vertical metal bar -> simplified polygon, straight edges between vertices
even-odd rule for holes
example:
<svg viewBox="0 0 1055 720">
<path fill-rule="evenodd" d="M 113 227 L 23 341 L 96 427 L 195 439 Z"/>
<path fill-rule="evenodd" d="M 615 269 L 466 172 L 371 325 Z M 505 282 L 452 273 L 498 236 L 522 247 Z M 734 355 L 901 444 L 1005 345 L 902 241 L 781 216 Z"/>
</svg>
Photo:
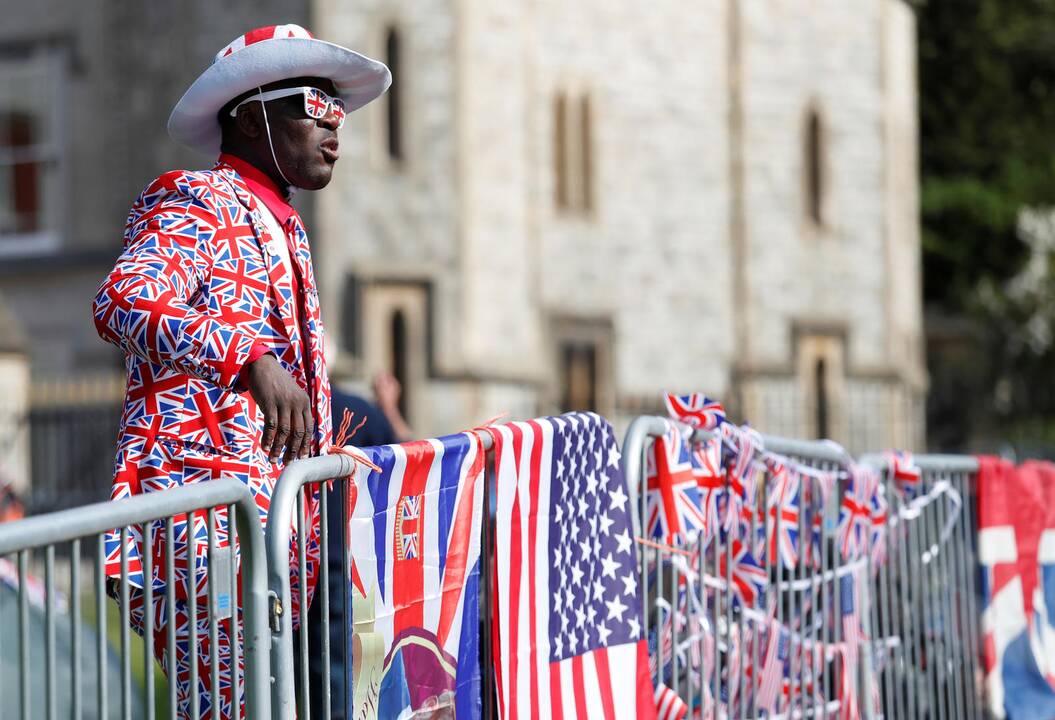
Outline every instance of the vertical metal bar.
<svg viewBox="0 0 1055 720">
<path fill-rule="evenodd" d="M 733 685 L 735 678 L 731 677 L 731 662 L 733 650 L 733 636 L 732 599 L 734 595 L 733 589 L 734 585 L 731 572 L 732 568 L 732 542 L 728 540 L 725 544 L 725 570 L 724 575 L 726 599 L 725 608 L 725 618 L 727 654 L 727 675 L 726 679 L 727 709 L 728 714 L 731 718 L 733 712 Z M 726 493 L 730 493 L 732 489 L 727 476 L 726 481 Z M 739 643 L 741 638 L 737 637 L 735 642 Z"/>
<path fill-rule="evenodd" d="M 719 717 L 721 701 L 720 693 L 722 658 L 719 645 L 720 634 L 719 619 L 720 605 L 724 591 L 716 588 L 712 591 L 711 618 L 712 639 L 713 651 L 713 665 L 711 681 L 712 685 L 712 699 L 715 705 L 714 716 Z M 711 578 L 720 578 L 719 545 L 719 528 L 714 528 L 710 540 L 711 562 Z"/>
<path fill-rule="evenodd" d="M 166 610 L 168 689 L 168 713 L 170 719 L 177 718 L 178 710 L 178 684 L 176 679 L 178 670 L 176 651 L 176 619 L 175 604 L 176 600 L 175 591 L 176 578 L 175 563 L 175 545 L 176 541 L 173 517 L 165 517 L 165 602 Z"/>
<path fill-rule="evenodd" d="M 128 527 L 122 527 L 120 531 L 120 604 L 121 678 L 121 690 L 122 696 L 121 705 L 123 720 L 131 720 L 131 656 L 130 633 L 129 583 L 128 572 Z"/>
<path fill-rule="evenodd" d="M 678 580 L 678 570 L 672 561 L 670 568 L 669 577 L 669 594 L 671 606 L 671 689 L 681 697 L 680 679 L 680 671 L 677 648 L 679 644 L 678 617 L 680 608 Z"/>
<path fill-rule="evenodd" d="M 297 515 L 298 588 L 300 629 L 299 633 L 300 643 L 300 663 L 301 687 L 298 717 L 310 720 L 310 690 L 309 667 L 307 587 L 306 546 L 306 534 L 309 530 L 309 524 L 305 516 L 306 505 L 305 498 L 308 491 L 307 486 L 303 486 L 297 493 L 296 511 Z"/>
<path fill-rule="evenodd" d="M 105 559 L 106 555 L 105 544 L 105 536 L 101 533 L 97 538 L 95 565 L 95 593 L 97 624 L 97 709 L 99 718 L 108 718 L 107 655 L 108 646 L 107 631 L 107 608 L 105 602 Z"/>
<path fill-rule="evenodd" d="M 331 659 L 330 635 L 329 596 L 329 551 L 328 540 L 329 536 L 328 493 L 325 484 L 319 486 L 320 502 L 320 579 L 316 592 L 317 601 L 321 603 L 321 630 L 323 646 L 322 651 L 323 679 L 322 696 L 323 720 L 331 720 L 331 675 L 330 671 Z"/>
<path fill-rule="evenodd" d="M 640 545 L 640 576 L 642 580 L 642 611 L 643 623 L 642 628 L 643 636 L 646 640 L 649 636 L 651 611 L 649 564 L 649 559 L 652 554 L 652 549 L 645 545 Z M 644 480 L 638 484 L 638 501 L 640 505 L 639 516 L 642 520 L 640 530 L 643 536 L 647 535 L 646 529 L 647 525 L 647 484 Z M 647 467 L 646 460 L 648 443 L 644 442 L 642 446 L 641 452 L 637 460 L 641 468 Z M 657 631 L 657 646 L 661 645 L 661 640 Z M 657 569 L 658 573 L 659 555 L 656 551 Z"/>
<path fill-rule="evenodd" d="M 18 552 L 19 598 L 20 674 L 21 698 L 21 712 L 23 720 L 28 720 L 32 717 L 31 708 L 30 683 L 29 675 L 30 665 L 29 638 L 29 612 L 27 576 L 30 555 L 28 550 L 23 550 Z"/>
<path fill-rule="evenodd" d="M 207 531 L 207 554 L 208 566 L 206 574 L 206 578 L 208 585 L 208 606 L 206 610 L 208 619 L 209 647 L 209 692 L 212 720 L 219 720 L 220 716 L 219 655 L 219 636 L 217 619 L 218 595 L 216 572 L 216 545 L 215 508 L 208 508 L 206 513 Z"/>
<path fill-rule="evenodd" d="M 951 543 L 952 535 L 947 538 L 943 537 L 946 528 L 951 521 L 948 496 L 943 496 L 937 501 L 939 518 L 938 535 L 940 571 L 944 588 L 938 597 L 943 601 L 944 633 L 948 643 L 945 669 L 947 678 L 946 683 L 951 718 L 964 718 L 964 710 L 961 696 L 960 675 L 957 665 L 959 661 L 961 645 L 956 628 L 956 618 L 953 608 L 953 595 L 958 589 L 952 563 L 952 554 L 954 550 Z M 946 473 L 942 473 L 942 479 L 951 482 Z"/>
<path fill-rule="evenodd" d="M 842 549 L 838 540 L 832 552 L 833 590 L 833 614 L 832 631 L 835 644 L 843 642 L 842 631 L 842 624 L 841 581 L 839 573 Z M 843 482 L 840 477 L 835 484 L 835 489 L 837 493 L 837 499 L 841 503 L 844 491 Z M 833 680 L 837 683 L 842 683 L 842 673 L 846 672 L 845 664 L 838 662 L 838 676 L 833 675 Z M 847 710 L 840 705 L 840 713 L 849 717 Z M 845 697 L 840 701 L 845 703 Z"/>
<path fill-rule="evenodd" d="M 974 718 L 976 711 L 970 689 L 971 678 L 970 671 L 970 657 L 969 618 L 966 605 L 966 596 L 970 583 L 965 562 L 966 552 L 962 532 L 968 521 L 961 486 L 962 473 L 956 472 L 948 475 L 953 491 L 961 497 L 961 504 L 957 511 L 957 524 L 950 538 L 950 542 L 953 548 L 952 561 L 955 568 L 956 631 L 959 642 L 959 651 L 958 663 L 960 671 L 960 690 L 965 718 Z"/>
<path fill-rule="evenodd" d="M 240 596 L 239 580 L 238 545 L 236 514 L 236 505 L 232 504 L 227 507 L 228 548 L 231 556 L 229 585 L 232 602 L 232 612 L 228 619 L 229 635 L 231 639 L 229 650 L 229 678 L 232 695 L 232 720 L 240 720 L 243 696 L 243 684 L 239 665 L 242 645 L 242 616 L 241 603 L 237 601 Z"/>
<path fill-rule="evenodd" d="M 967 620 L 969 628 L 970 646 L 971 655 L 969 669 L 970 685 L 969 690 L 977 708 L 975 717 L 980 717 L 984 715 L 985 710 L 982 698 L 979 694 L 976 682 L 977 677 L 976 672 L 981 659 L 980 626 L 980 615 L 977 608 L 977 594 L 978 566 L 976 561 L 975 542 L 977 537 L 976 528 L 976 484 L 977 476 L 964 474 L 961 488 L 965 514 L 963 533 L 968 573 L 968 586 L 966 591 L 967 609 Z"/>
<path fill-rule="evenodd" d="M 878 599 L 878 614 L 875 626 L 879 642 L 878 648 L 881 655 L 883 694 L 881 710 L 884 717 L 892 716 L 894 708 L 893 677 L 896 671 L 896 663 L 893 650 L 888 641 L 892 634 L 892 619 L 890 611 L 889 582 L 891 572 L 890 563 L 892 556 L 894 542 L 891 531 L 891 522 L 896 510 L 893 495 L 893 486 L 889 481 L 889 472 L 884 468 L 881 472 L 881 486 L 885 497 L 889 498 L 887 505 L 888 516 L 885 543 L 885 559 L 881 562 L 874 585 Z"/>
<path fill-rule="evenodd" d="M 45 582 L 46 594 L 45 605 L 46 633 L 45 637 L 46 643 L 45 655 L 46 661 L 46 709 L 47 717 L 52 720 L 56 717 L 57 709 L 56 682 L 56 639 L 54 599 L 55 595 L 54 570 L 54 545 L 48 544 L 45 548 Z"/>
<path fill-rule="evenodd" d="M 70 588 L 71 600 L 70 630 L 71 634 L 71 717 L 75 720 L 81 720 L 83 712 L 83 699 L 81 685 L 81 611 L 80 572 L 80 539 L 74 539 L 71 544 Z"/>
<path fill-rule="evenodd" d="M 142 526 L 143 542 L 143 551 L 142 555 L 143 567 L 144 610 L 143 614 L 144 630 L 144 680 L 145 698 L 147 717 L 153 719 L 155 715 L 154 660 L 154 633 L 153 559 L 153 527 L 151 522 L 144 522 Z"/>
<path fill-rule="evenodd" d="M 483 606 L 481 614 L 483 621 L 481 644 L 481 686 L 483 718 L 490 720 L 495 713 L 493 662 L 493 584 L 491 555 L 493 546 L 492 535 L 493 531 L 491 498 L 494 485 L 494 462 L 493 451 L 489 451 L 485 462 L 483 512 L 483 525 L 481 535 L 481 585 L 483 589 L 481 600 Z M 342 596 L 345 606 L 345 649 L 349 647 L 347 632 L 351 610 L 348 606 L 348 592 L 343 592 Z M 349 572 L 348 556 L 349 550 L 348 538 L 350 531 L 348 522 L 344 522 L 343 527 L 346 561 L 345 572 Z M 342 500 L 344 507 L 348 507 L 347 495 L 348 489 L 346 484 L 342 484 Z M 345 707 L 348 707 L 348 698 L 353 691 L 346 682 L 346 691 Z M 344 588 L 350 587 L 346 579 Z M 349 668 L 351 663 L 351 658 L 347 658 Z"/>
<path fill-rule="evenodd" d="M 919 574 L 918 531 L 918 517 L 905 521 L 905 540 L 906 550 L 902 557 L 903 582 L 901 588 L 903 610 L 909 642 L 906 647 L 906 654 L 908 669 L 906 676 L 906 696 L 908 708 L 908 717 L 923 717 L 926 711 L 920 691 L 920 681 L 924 675 L 923 661 L 921 652 L 923 624 L 922 609 L 917 607 L 919 589 L 923 581 Z"/>
<path fill-rule="evenodd" d="M 807 637 L 809 629 L 807 622 L 812 623 L 812 585 L 804 586 L 807 575 L 807 564 L 806 550 L 808 545 L 805 541 L 807 529 L 805 525 L 806 510 L 804 499 L 812 481 L 810 475 L 800 475 L 798 491 L 798 555 L 794 576 L 800 587 L 799 592 L 800 619 L 798 627 L 798 641 L 799 649 L 797 653 L 792 653 L 792 658 L 797 658 L 798 666 L 797 679 L 793 671 L 789 673 L 789 711 L 793 712 L 797 705 L 804 716 L 808 708 L 806 700 L 806 661 L 810 657 L 807 653 Z M 807 591 L 809 593 L 808 612 L 807 611 Z M 789 653 L 791 650 L 791 643 L 789 638 Z M 812 491 L 808 493 L 812 499 Z"/>
<path fill-rule="evenodd" d="M 895 491 L 892 495 L 891 510 L 891 528 L 888 538 L 888 565 L 890 572 L 887 584 L 888 604 L 891 614 L 891 633 L 898 640 L 895 651 L 896 670 L 892 678 L 895 697 L 896 717 L 911 717 L 910 712 L 915 712 L 905 705 L 908 698 L 907 686 L 909 671 L 909 646 L 906 635 L 906 624 L 911 618 L 905 614 L 905 565 L 907 530 L 900 514 L 903 503 L 899 494 Z"/>
<path fill-rule="evenodd" d="M 353 619 L 353 609 L 349 602 L 352 585 L 351 576 L 350 521 L 349 482 L 343 480 L 340 484 L 341 490 L 342 581 L 341 592 L 343 612 L 342 633 L 342 645 L 344 676 L 342 683 L 343 691 L 341 717 L 351 716 L 351 701 L 354 695 L 353 678 L 353 656 L 351 644 L 351 630 Z M 482 587 L 490 588 L 491 570 L 490 560 L 492 543 L 491 538 L 490 491 L 492 484 L 490 478 L 492 458 L 487 450 L 484 468 L 483 524 L 486 532 L 481 532 L 480 568 Z M 491 655 L 492 632 L 491 617 L 491 594 L 486 590 L 483 596 L 484 612 L 480 615 L 484 620 L 481 648 L 486 649 L 482 660 L 487 671 L 481 674 L 482 690 L 489 702 L 493 695 L 493 667 Z M 489 713 L 489 705 L 484 705 L 485 712 Z M 484 716 L 490 718 L 490 713 Z"/>
<path fill-rule="evenodd" d="M 831 664 L 828 657 L 828 650 L 833 639 L 833 622 L 828 622 L 831 605 L 829 599 L 837 581 L 833 576 L 831 582 L 824 581 L 820 585 L 821 616 L 824 620 L 821 629 L 821 634 L 823 639 L 821 656 L 822 666 L 822 687 L 821 698 L 824 709 L 823 715 L 827 717 L 827 703 L 832 687 L 832 681 Z M 820 544 L 821 578 L 829 571 L 829 559 L 827 529 L 828 518 L 827 513 L 831 504 L 822 497 L 821 502 Z M 838 479 L 833 479 L 831 483 L 831 493 L 838 493 Z"/>
<path fill-rule="evenodd" d="M 705 541 L 706 527 L 697 535 L 696 568 L 698 581 L 697 585 L 696 614 L 693 625 L 694 632 L 698 633 L 698 651 L 700 659 L 700 667 L 698 673 L 699 686 L 694 707 L 701 708 L 701 713 L 704 713 L 704 702 L 707 685 L 710 679 L 704 675 L 706 647 L 707 638 L 705 632 L 706 604 L 705 567 L 706 562 L 705 553 Z"/>
<path fill-rule="evenodd" d="M 921 556 L 920 561 L 922 574 L 920 593 L 920 619 L 922 627 L 924 660 L 926 664 L 926 684 L 927 712 L 930 717 L 944 717 L 944 712 L 937 700 L 937 678 L 938 652 L 936 646 L 936 635 L 933 630 L 933 625 L 936 621 L 931 610 L 931 599 L 935 591 L 932 576 L 933 564 Z M 919 525 L 920 549 L 928 554 L 931 547 L 928 518 L 932 508 L 928 505 L 922 511 L 918 519 Z"/>
<path fill-rule="evenodd" d="M 197 555 L 196 530 L 195 526 L 197 511 L 187 513 L 186 545 L 187 559 L 187 590 L 188 596 L 187 603 L 189 620 L 188 625 L 188 655 L 187 660 L 189 667 L 188 699 L 191 709 L 191 717 L 196 719 L 200 717 L 200 694 L 198 664 L 198 618 L 197 595 Z"/>
</svg>

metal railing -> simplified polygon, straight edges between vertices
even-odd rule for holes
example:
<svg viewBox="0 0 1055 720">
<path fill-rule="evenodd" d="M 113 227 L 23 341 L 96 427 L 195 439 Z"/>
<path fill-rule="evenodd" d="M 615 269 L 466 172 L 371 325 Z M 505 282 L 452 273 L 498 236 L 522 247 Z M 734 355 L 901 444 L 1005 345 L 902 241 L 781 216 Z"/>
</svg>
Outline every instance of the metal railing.
<svg viewBox="0 0 1055 720">
<path fill-rule="evenodd" d="M 701 532 L 693 545 L 672 547 L 643 538 L 642 524 L 647 515 L 646 452 L 668 427 L 663 417 L 640 417 L 630 425 L 623 447 L 624 471 L 636 508 L 645 633 L 650 636 L 655 676 L 687 702 L 691 712 L 746 718 L 769 717 L 759 705 L 759 670 L 767 649 L 762 641 L 775 626 L 785 632 L 790 646 L 787 672 L 782 673 L 779 707 L 782 717 L 825 717 L 839 713 L 842 702 L 856 702 L 863 717 L 954 718 L 983 717 L 976 678 L 979 650 L 973 522 L 973 481 L 978 465 L 972 457 L 915 455 L 921 477 L 916 499 L 901 499 L 887 456 L 864 456 L 860 463 L 878 469 L 889 505 L 885 546 L 869 546 L 858 556 L 845 560 L 836 543 L 840 504 L 853 458 L 835 443 L 761 436 L 760 452 L 773 453 L 821 472 L 801 475 L 804 493 L 795 522 L 800 560 L 791 567 L 770 556 L 768 541 L 758 561 L 766 584 L 751 601 L 737 596 L 733 542 Z M 862 635 L 859 643 L 848 645 L 839 616 L 846 590 L 854 590 Z M 748 537 L 780 535 L 784 514 L 754 511 Z M 758 497 L 763 509 L 774 477 L 768 469 L 762 475 Z M 839 653 L 856 646 L 856 658 L 848 662 Z M 694 443 L 711 438 L 709 433 L 696 431 Z M 827 493 L 818 485 L 824 477 L 831 486 Z"/>
<path fill-rule="evenodd" d="M 211 648 L 217 648 L 219 585 L 226 585 L 232 624 L 241 609 L 241 643 L 232 642 L 228 681 L 231 688 L 244 688 L 246 717 L 270 717 L 269 669 L 264 545 L 258 512 L 247 487 L 234 479 L 221 479 L 112 502 L 100 503 L 0 525 L 0 557 L 17 554 L 17 624 L 0 626 L 0 653 L 18 646 L 18 698 L 0 697 L 0 708 L 17 707 L 20 718 L 60 716 L 59 670 L 69 671 L 69 692 L 62 691 L 61 716 L 109 718 L 119 706 L 119 717 L 155 717 L 155 632 L 164 621 L 166 645 L 157 653 L 169 668 L 178 668 L 175 582 L 163 582 L 164 602 L 154 603 L 155 582 L 142 582 L 142 589 L 130 585 L 129 537 L 133 528 L 141 534 L 142 577 L 154 578 L 156 562 L 163 563 L 166 578 L 174 577 L 178 559 L 174 550 L 174 520 L 204 512 L 207 517 L 209 558 L 217 551 L 216 508 L 226 508 L 226 518 L 237 518 L 229 529 L 230 547 L 237 545 L 242 555 L 241 602 L 233 602 L 238 586 L 236 563 L 206 574 L 209 604 L 204 614 L 196 605 L 199 572 L 189 573 L 186 604 L 192 619 L 206 614 Z M 86 588 L 94 592 L 95 664 L 96 684 L 94 709 L 86 706 L 83 690 L 85 645 L 81 547 L 86 538 L 94 548 L 93 582 Z M 120 572 L 110 590 L 119 597 L 120 702 L 110 705 L 110 643 L 107 619 L 107 566 L 119 562 Z M 131 619 L 131 592 L 142 592 L 144 602 L 140 609 L 145 650 L 142 669 L 144 698 L 138 705 L 133 695 Z M 57 554 L 68 563 L 68 656 L 60 657 L 57 640 L 60 632 L 56 564 Z M 30 574 L 33 552 L 43 550 L 45 585 L 34 601 L 44 606 L 44 638 L 32 637 L 30 599 L 35 590 Z M 185 639 L 190 688 L 197 688 L 199 668 L 197 622 L 189 622 Z M 215 693 L 221 682 L 219 653 L 213 651 L 201 660 L 208 665 L 209 678 L 203 683 Z M 33 655 L 44 653 L 43 698 L 33 693 Z M 167 709 L 171 718 L 180 714 L 176 682 L 169 682 Z M 120 540 L 119 558 L 107 556 L 105 535 L 116 531 Z M 199 716 L 198 692 L 189 692 L 191 716 Z M 241 712 L 238 692 L 232 692 L 232 713 L 236 718 Z M 195 557 L 194 533 L 187 533 L 188 556 Z M 164 538 L 153 535 L 156 521 L 164 522 Z M 238 678 L 239 657 L 244 658 L 245 679 Z M 219 703 L 213 701 L 212 717 L 219 717 Z M 221 566 L 210 562 L 210 571 Z"/>
</svg>

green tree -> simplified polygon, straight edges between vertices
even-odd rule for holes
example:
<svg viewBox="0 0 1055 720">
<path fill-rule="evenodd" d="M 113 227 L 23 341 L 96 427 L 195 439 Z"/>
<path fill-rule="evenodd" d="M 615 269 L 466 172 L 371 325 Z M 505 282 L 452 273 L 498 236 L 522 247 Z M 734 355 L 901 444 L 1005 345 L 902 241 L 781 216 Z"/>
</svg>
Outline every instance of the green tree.
<svg viewBox="0 0 1055 720">
<path fill-rule="evenodd" d="M 1055 415 L 1055 397 L 1045 389 L 1055 378 L 1055 351 L 1049 343 L 1029 341 L 1045 335 L 1038 323 L 1048 316 L 1030 305 L 1046 301 L 1047 293 L 1012 291 L 1034 251 L 1018 232 L 1024 208 L 1055 208 L 1055 0 L 917 0 L 919 45 L 924 292 L 929 308 L 968 321 L 979 365 L 964 369 L 961 359 L 931 352 L 929 358 L 932 379 L 931 428 L 958 405 L 975 426 L 969 432 L 977 436 L 979 420 L 991 420 L 990 429 L 1007 428 L 1007 419 Z M 942 388 L 956 388 L 956 397 L 942 397 Z"/>
</svg>

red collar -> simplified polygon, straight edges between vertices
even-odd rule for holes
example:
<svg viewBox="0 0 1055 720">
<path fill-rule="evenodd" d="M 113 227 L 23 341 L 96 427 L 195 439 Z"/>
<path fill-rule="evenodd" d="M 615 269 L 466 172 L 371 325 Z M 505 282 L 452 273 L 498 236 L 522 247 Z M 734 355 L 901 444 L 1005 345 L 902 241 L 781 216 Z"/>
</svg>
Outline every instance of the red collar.
<svg viewBox="0 0 1055 720">
<path fill-rule="evenodd" d="M 242 159 L 230 154 L 224 153 L 219 156 L 218 162 L 226 164 L 233 168 L 243 179 L 252 193 L 270 210 L 280 225 L 284 226 L 289 217 L 294 213 L 294 209 L 287 201 L 280 189 L 271 178 L 254 166 Z"/>
</svg>

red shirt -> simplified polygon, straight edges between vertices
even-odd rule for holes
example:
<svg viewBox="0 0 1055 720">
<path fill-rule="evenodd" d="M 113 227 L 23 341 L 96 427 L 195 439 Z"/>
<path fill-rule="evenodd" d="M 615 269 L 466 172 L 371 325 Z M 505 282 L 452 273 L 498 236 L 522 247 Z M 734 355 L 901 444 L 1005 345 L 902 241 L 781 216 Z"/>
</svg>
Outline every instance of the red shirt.
<svg viewBox="0 0 1055 720">
<path fill-rule="evenodd" d="M 258 200 L 262 202 L 275 218 L 279 225 L 285 230 L 289 219 L 296 212 L 276 183 L 267 175 L 254 166 L 233 155 L 224 153 L 219 156 L 219 161 L 228 165 L 235 169 Z M 294 321 L 300 328 L 300 318 L 304 315 L 303 298 L 300 291 L 301 281 L 292 242 L 287 229 L 285 237 L 289 251 L 292 289 L 294 299 Z M 253 347 L 240 372 L 239 384 L 246 387 L 245 374 L 248 366 L 265 354 L 272 352 L 272 348 L 262 343 L 257 343 Z M 305 345 L 303 349 L 302 357 L 308 357 L 307 338 L 302 328 L 302 341 Z"/>
</svg>

